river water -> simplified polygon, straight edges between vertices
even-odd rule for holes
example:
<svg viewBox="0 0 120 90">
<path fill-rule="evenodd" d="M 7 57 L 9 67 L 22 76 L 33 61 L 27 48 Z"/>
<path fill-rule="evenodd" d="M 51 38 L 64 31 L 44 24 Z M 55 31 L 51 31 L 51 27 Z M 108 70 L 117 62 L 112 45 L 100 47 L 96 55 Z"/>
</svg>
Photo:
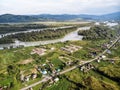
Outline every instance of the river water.
<svg viewBox="0 0 120 90">
<path fill-rule="evenodd" d="M 39 31 L 52 29 L 56 30 L 57 29 L 61 29 L 70 28 L 74 26 L 64 26 L 62 27 L 50 28 L 37 29 L 30 29 L 26 31 L 21 31 L 8 33 L 4 34 L 0 34 L 0 38 L 4 37 L 5 36 L 12 35 L 20 33 L 26 33 L 35 31 Z"/>
<path fill-rule="evenodd" d="M 91 28 L 89 27 L 81 27 L 77 29 L 77 30 L 70 33 L 66 35 L 62 38 L 60 39 L 50 40 L 42 41 L 28 42 L 23 42 L 16 40 L 15 43 L 5 44 L 0 44 L 0 49 L 3 49 L 3 47 L 8 47 L 12 46 L 15 47 L 20 45 L 24 45 L 25 47 L 32 46 L 42 45 L 54 43 L 61 42 L 69 41 L 70 40 L 74 40 L 72 41 L 77 40 L 82 40 L 83 36 L 78 35 L 77 31 L 78 32 L 80 30 L 87 30 Z"/>
</svg>

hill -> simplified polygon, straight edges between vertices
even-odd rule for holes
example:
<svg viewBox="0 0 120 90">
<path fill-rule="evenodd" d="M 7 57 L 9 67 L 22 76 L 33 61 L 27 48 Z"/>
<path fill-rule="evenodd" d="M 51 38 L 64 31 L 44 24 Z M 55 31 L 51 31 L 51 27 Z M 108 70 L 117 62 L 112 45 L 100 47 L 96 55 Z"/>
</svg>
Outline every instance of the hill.
<svg viewBox="0 0 120 90">
<path fill-rule="evenodd" d="M 6 14 L 0 15 L 0 23 L 4 23 L 15 22 L 26 22 L 41 21 L 62 21 L 77 20 L 90 20 L 105 21 L 120 21 L 120 12 L 114 12 L 116 13 L 112 13 L 103 15 L 90 15 L 86 14 L 74 15 L 65 14 L 57 15 L 46 14 L 34 15 L 20 15 Z"/>
<path fill-rule="evenodd" d="M 31 16 L 23 15 L 19 15 L 7 14 L 3 14 L 5 15 L 0 15 L 0 23 L 4 23 L 15 22 L 24 22 L 35 21 L 39 19 Z"/>
</svg>

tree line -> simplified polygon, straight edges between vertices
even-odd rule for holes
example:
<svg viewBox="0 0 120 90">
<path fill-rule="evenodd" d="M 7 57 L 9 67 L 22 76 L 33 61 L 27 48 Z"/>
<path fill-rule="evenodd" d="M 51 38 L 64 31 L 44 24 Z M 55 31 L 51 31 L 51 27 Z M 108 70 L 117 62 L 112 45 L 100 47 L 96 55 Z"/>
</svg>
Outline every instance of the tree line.
<svg viewBox="0 0 120 90">
<path fill-rule="evenodd" d="M 49 27 L 49 26 L 42 24 L 12 24 L 14 25 L 8 24 L 0 24 L 0 34 L 3 34 L 12 32 L 25 31 L 29 30 L 30 29 L 36 29 L 45 28 Z"/>
<path fill-rule="evenodd" d="M 0 44 L 7 43 L 13 43 L 15 39 L 26 42 L 27 41 L 35 41 L 46 40 L 57 39 L 62 37 L 66 35 L 66 34 L 71 32 L 72 31 L 76 30 L 76 27 L 70 27 L 72 28 L 61 29 L 57 29 L 55 30 L 51 29 L 39 31 L 35 31 L 24 33 L 20 33 L 12 35 L 9 35 L 4 37 L 0 39 Z"/>
<path fill-rule="evenodd" d="M 115 31 L 106 26 L 94 26 L 89 29 L 91 30 L 82 30 L 78 31 L 78 35 L 83 35 L 83 40 L 91 40 L 104 39 L 109 39 L 113 37 L 114 37 L 115 33 Z"/>
</svg>

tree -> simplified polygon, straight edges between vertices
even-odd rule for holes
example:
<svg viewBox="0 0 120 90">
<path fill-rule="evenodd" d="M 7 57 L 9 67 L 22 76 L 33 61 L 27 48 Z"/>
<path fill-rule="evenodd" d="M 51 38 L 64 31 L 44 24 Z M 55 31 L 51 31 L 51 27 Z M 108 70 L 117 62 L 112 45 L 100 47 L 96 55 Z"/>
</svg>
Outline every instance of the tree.
<svg viewBox="0 0 120 90">
<path fill-rule="evenodd" d="M 19 80 L 20 75 L 20 71 L 16 65 L 10 65 L 7 67 L 7 71 L 9 75 L 13 78 L 13 82 L 11 83 L 13 90 L 16 90 L 14 89 L 18 90 L 19 88 L 18 80 Z"/>
</svg>

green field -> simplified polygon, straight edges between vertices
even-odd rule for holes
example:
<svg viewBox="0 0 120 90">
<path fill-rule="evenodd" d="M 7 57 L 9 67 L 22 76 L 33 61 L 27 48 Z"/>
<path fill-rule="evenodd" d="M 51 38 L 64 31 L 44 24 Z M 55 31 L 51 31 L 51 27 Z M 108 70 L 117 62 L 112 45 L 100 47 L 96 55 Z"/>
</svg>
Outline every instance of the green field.
<svg viewBox="0 0 120 90">
<path fill-rule="evenodd" d="M 43 79 L 44 78 L 42 72 L 42 70 L 47 70 L 47 75 L 51 75 L 52 72 L 58 69 L 63 70 L 70 68 L 71 66 L 66 64 L 66 62 L 75 62 L 77 59 L 79 64 L 80 61 L 86 61 L 94 58 L 91 53 L 96 52 L 97 55 L 105 50 L 106 49 L 101 46 L 106 43 L 109 43 L 109 39 L 101 39 L 103 40 L 91 41 L 93 40 L 73 41 L 60 42 L 58 43 L 45 45 L 26 47 L 16 48 L 12 49 L 0 50 L 0 82 L 0 87 L 4 87 L 5 89 L 12 90 L 18 90 L 26 86 L 34 83 Z M 42 88 L 42 90 L 92 90 L 119 90 L 120 88 L 120 53 L 120 43 L 117 43 L 110 51 L 112 52 L 110 53 L 106 53 L 105 55 L 109 60 L 106 61 L 104 60 L 98 63 L 99 62 L 94 62 L 90 63 L 94 66 L 94 68 L 87 71 L 88 72 L 84 72 L 79 68 L 78 68 L 72 71 L 68 72 L 63 75 L 59 76 L 59 81 L 55 83 L 49 84 L 49 82 L 43 83 L 33 87 L 33 90 L 40 90 L 38 89 Z M 61 47 L 64 47 L 72 45 L 83 47 L 72 53 L 69 53 L 61 49 Z M 38 77 L 32 80 L 32 76 L 30 76 L 30 77 L 29 81 L 24 81 L 23 83 L 20 79 L 21 73 L 26 76 L 31 75 L 34 73 L 35 71 L 38 76 Z M 41 48 L 46 50 L 44 55 L 35 54 L 31 54 L 32 51 L 36 49 L 37 48 Z M 112 60 L 111 59 L 115 60 L 113 64 L 110 60 Z M 50 49 L 54 47 L 54 50 Z M 62 59 L 59 57 L 63 57 Z"/>
</svg>

